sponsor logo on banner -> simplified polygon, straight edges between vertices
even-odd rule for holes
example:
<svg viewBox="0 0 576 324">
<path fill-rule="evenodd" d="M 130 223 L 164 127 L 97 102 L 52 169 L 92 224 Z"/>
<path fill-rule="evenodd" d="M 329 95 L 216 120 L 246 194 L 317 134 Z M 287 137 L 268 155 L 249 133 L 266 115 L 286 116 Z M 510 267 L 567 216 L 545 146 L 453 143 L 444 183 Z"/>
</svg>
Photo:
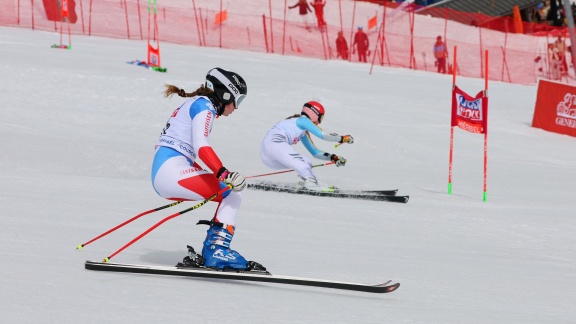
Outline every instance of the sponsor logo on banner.
<svg viewBox="0 0 576 324">
<path fill-rule="evenodd" d="M 557 106 L 557 116 L 555 120 L 556 124 L 560 126 L 564 126 L 572 128 L 576 128 L 576 94 L 566 93 L 563 101 L 559 102 Z"/>
<path fill-rule="evenodd" d="M 541 79 L 538 83 L 538 88 L 536 101 L 532 126 L 538 128 L 553 132 L 572 136 L 576 136 L 576 87 L 560 83 Z"/>
<path fill-rule="evenodd" d="M 466 100 L 466 98 L 460 94 L 456 94 L 457 100 L 458 102 L 457 115 L 461 117 L 475 121 L 482 121 L 482 111 L 481 107 L 482 99 L 473 100 L 473 101 Z"/>
<path fill-rule="evenodd" d="M 478 93 L 476 97 L 472 97 L 461 90 L 457 86 L 453 91 L 452 123 L 452 126 L 457 126 L 462 129 L 472 133 L 486 133 L 486 120 L 487 116 L 486 107 L 486 99 L 483 92 Z"/>
</svg>

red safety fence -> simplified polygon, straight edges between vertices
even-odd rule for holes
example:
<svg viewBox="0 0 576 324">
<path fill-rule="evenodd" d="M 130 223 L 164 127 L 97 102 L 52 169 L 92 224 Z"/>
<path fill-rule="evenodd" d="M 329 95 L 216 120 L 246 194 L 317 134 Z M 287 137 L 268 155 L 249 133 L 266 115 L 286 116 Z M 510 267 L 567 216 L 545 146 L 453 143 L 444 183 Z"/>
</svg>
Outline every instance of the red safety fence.
<svg viewBox="0 0 576 324">
<path fill-rule="evenodd" d="M 489 75 L 491 80 L 522 84 L 535 84 L 539 77 L 570 83 L 574 79 L 566 64 L 558 64 L 558 56 L 549 45 L 555 40 L 557 35 L 567 36 L 566 29 L 554 30 L 546 24 L 525 26 L 523 33 L 516 33 L 517 26 L 507 18 L 496 18 L 441 9 L 433 14 L 420 15 L 412 8 L 377 6 L 361 10 L 356 8 L 356 2 L 338 0 L 332 2 L 332 11 L 325 29 L 317 29 L 315 15 L 310 14 L 310 29 L 305 28 L 303 22 L 297 19 L 286 19 L 286 1 L 270 1 L 262 6 L 263 14 L 238 13 L 229 8 L 223 9 L 212 2 L 201 7 L 194 1 L 179 1 L 180 5 L 159 5 L 155 8 L 149 8 L 149 0 L 67 0 L 68 18 L 61 15 L 61 0 L 9 0 L 0 11 L 0 26 L 28 28 L 60 33 L 63 18 L 72 35 L 88 35 L 135 40 L 146 40 L 149 36 L 162 42 L 186 45 L 204 46 L 325 59 L 337 60 L 335 40 L 338 32 L 342 30 L 350 48 L 357 25 L 363 25 L 370 41 L 368 62 L 376 65 L 397 67 L 436 72 L 435 61 L 432 49 L 438 35 L 443 36 L 450 54 L 454 46 L 458 46 L 458 75 L 479 78 L 484 78 L 483 52 L 489 50 L 491 61 Z M 158 33 L 150 24 L 155 22 L 150 18 L 155 11 L 157 16 Z M 358 62 L 358 55 L 350 55 L 349 61 Z M 564 51 L 570 63 L 569 53 Z M 528 31 L 539 31 L 530 35 Z M 447 61 L 451 63 L 450 55 Z"/>
</svg>

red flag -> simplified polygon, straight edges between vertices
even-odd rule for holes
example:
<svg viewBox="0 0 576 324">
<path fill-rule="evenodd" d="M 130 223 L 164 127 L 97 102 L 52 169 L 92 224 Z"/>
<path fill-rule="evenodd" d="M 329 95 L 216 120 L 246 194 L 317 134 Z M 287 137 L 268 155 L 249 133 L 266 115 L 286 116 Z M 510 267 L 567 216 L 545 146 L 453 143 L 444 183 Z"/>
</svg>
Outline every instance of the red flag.
<svg viewBox="0 0 576 324">
<path fill-rule="evenodd" d="M 220 12 L 215 15 L 215 22 L 214 20 L 215 25 L 219 25 L 223 23 L 227 18 L 227 10 L 225 10 Z"/>
<path fill-rule="evenodd" d="M 368 22 L 368 30 L 370 30 L 375 27 L 376 27 L 377 23 L 377 17 L 375 14 L 375 16 L 369 19 Z"/>
<path fill-rule="evenodd" d="M 64 17 L 68 17 L 69 15 L 68 7 L 68 3 L 67 0 L 62 0 L 61 5 L 61 16 Z"/>
<path fill-rule="evenodd" d="M 454 86 L 452 98 L 452 111 L 451 126 L 457 126 L 462 129 L 472 133 L 487 134 L 488 98 L 484 95 L 484 91 L 479 92 L 476 97 L 472 97 L 464 92 L 456 86 Z"/>
<path fill-rule="evenodd" d="M 149 43 L 148 48 L 148 61 L 147 63 L 151 66 L 160 66 L 160 53 L 159 48 L 156 48 L 152 47 Z"/>
</svg>

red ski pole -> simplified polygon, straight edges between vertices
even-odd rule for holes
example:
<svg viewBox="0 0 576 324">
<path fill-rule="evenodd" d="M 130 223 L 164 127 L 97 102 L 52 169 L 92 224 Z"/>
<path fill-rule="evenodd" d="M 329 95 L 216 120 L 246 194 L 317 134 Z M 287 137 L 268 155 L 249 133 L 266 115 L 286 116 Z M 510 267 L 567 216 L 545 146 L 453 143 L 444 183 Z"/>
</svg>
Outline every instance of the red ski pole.
<svg viewBox="0 0 576 324">
<path fill-rule="evenodd" d="M 170 204 L 164 206 L 149 210 L 135 216 L 124 222 L 109 230 L 90 240 L 84 243 L 77 246 L 77 249 L 80 250 L 85 246 L 107 235 L 120 228 L 145 215 L 158 211 L 177 205 L 183 202 L 184 201 L 177 201 Z"/>
<path fill-rule="evenodd" d="M 270 173 L 257 175 L 245 177 L 246 179 L 260 177 L 272 175 L 284 173 L 291 172 L 295 171 L 293 170 L 283 170 L 285 171 L 281 171 Z M 324 163 L 311 166 L 314 168 L 315 167 L 325 166 L 330 165 L 335 163 L 333 162 L 326 162 L 328 163 Z"/>
<path fill-rule="evenodd" d="M 198 204 L 186 209 L 166 217 L 145 231 L 129 242 L 121 248 L 109 256 L 103 259 L 103 262 L 106 263 L 113 257 L 137 241 L 162 224 L 171 219 L 179 216 L 187 212 L 191 211 L 200 207 L 211 201 L 228 190 L 232 188 L 229 184 L 228 186 L 214 194 Z"/>
</svg>

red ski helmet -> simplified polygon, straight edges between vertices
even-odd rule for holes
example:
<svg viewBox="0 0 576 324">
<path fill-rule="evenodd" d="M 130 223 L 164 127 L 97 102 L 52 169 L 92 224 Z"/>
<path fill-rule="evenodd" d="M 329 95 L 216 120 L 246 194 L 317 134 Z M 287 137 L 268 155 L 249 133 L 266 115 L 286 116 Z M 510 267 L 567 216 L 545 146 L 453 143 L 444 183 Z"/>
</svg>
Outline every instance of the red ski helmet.
<svg viewBox="0 0 576 324">
<path fill-rule="evenodd" d="M 312 122 L 316 122 L 321 123 L 323 119 L 325 111 L 324 107 L 319 102 L 315 101 L 309 101 L 303 105 L 302 114 L 307 116 Z"/>
</svg>

